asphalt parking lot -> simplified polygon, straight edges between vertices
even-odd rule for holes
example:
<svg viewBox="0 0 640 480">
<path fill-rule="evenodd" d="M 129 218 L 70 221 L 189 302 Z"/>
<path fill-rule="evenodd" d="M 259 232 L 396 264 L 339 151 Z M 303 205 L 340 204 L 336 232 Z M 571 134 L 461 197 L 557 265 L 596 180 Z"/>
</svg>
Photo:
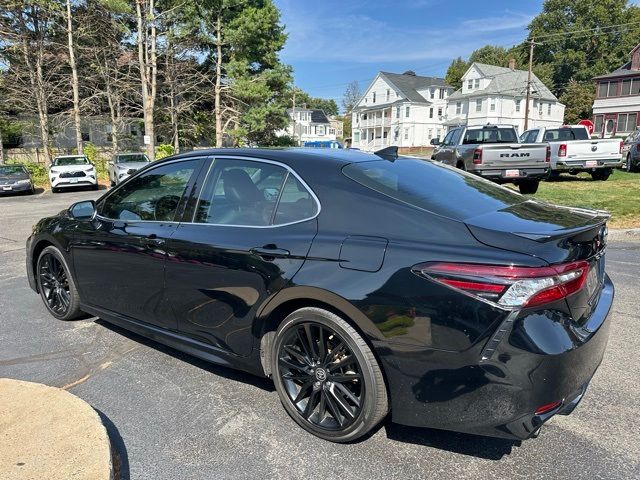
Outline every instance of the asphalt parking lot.
<svg viewBox="0 0 640 480">
<path fill-rule="evenodd" d="M 291 420 L 280 406 L 277 394 L 269 381 L 202 362 L 93 318 L 66 323 L 54 320 L 26 283 L 24 242 L 33 224 L 41 217 L 58 212 L 75 201 L 99 196 L 102 192 L 79 191 L 56 194 L 42 193 L 29 197 L 0 197 L 0 376 L 64 387 L 92 405 L 102 415 L 117 453 L 121 479 L 299 478 L 493 478 L 640 478 L 640 381 L 640 313 L 637 302 L 640 297 L 640 239 L 612 234 L 607 255 L 608 271 L 617 289 L 612 315 L 612 330 L 607 353 L 584 400 L 571 416 L 554 418 L 543 430 L 539 438 L 520 443 L 396 425 L 387 422 L 370 437 L 352 445 L 329 444 L 306 433 Z"/>
</svg>

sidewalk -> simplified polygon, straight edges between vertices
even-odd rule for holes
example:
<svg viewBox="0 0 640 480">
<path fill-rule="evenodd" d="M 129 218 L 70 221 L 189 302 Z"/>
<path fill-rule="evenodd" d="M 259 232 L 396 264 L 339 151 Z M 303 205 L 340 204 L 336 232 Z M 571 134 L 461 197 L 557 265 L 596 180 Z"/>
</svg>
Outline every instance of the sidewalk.
<svg viewBox="0 0 640 480">
<path fill-rule="evenodd" d="M 95 410 L 84 401 L 64 390 L 39 384 L 8 379 L 0 379 L 0 478 L 16 480 L 75 479 L 108 480 L 112 478 L 112 469 L 110 445 L 106 430 Z"/>
</svg>

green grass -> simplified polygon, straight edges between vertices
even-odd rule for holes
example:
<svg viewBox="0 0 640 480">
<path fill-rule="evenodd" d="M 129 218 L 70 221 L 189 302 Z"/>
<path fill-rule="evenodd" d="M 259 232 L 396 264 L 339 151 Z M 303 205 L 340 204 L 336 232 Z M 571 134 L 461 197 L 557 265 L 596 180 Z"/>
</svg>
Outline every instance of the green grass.
<svg viewBox="0 0 640 480">
<path fill-rule="evenodd" d="M 593 181 L 589 174 L 583 173 L 577 176 L 561 175 L 559 180 L 551 182 L 542 182 L 537 193 L 531 197 L 557 204 L 578 207 L 606 210 L 612 214 L 609 225 L 613 228 L 629 228 L 640 227 L 640 173 L 628 173 L 616 170 L 607 181 Z"/>
</svg>

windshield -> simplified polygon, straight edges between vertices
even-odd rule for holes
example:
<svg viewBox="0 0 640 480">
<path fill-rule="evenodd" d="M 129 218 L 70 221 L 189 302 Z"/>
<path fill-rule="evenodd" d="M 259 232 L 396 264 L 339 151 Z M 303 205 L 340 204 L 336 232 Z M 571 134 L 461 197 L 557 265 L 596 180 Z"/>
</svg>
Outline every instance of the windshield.
<svg viewBox="0 0 640 480">
<path fill-rule="evenodd" d="M 21 166 L 19 165 L 15 166 L 11 166 L 5 165 L 4 166 L 0 166 L 0 175 L 3 176 L 18 176 L 22 175 L 26 173 L 25 169 Z"/>
<path fill-rule="evenodd" d="M 343 168 L 343 174 L 366 187 L 405 203 L 446 217 L 462 221 L 486 213 L 491 212 L 524 202 L 524 198 L 517 193 L 471 174 L 434 162 L 404 157 L 393 162 L 378 160 L 349 164 Z"/>
<path fill-rule="evenodd" d="M 55 159 L 53 165 L 58 166 L 78 165 L 82 165 L 89 164 L 89 160 L 84 156 L 76 156 L 72 157 L 59 157 Z"/>
<path fill-rule="evenodd" d="M 550 129 L 546 130 L 544 136 L 543 141 L 556 141 L 579 140 L 588 140 L 589 136 L 586 128 L 561 128 L 557 129 Z"/>
<path fill-rule="evenodd" d="M 501 128 L 493 127 L 491 128 L 473 129 L 467 130 L 464 137 L 463 144 L 499 143 L 517 143 L 518 141 L 515 129 L 511 128 Z"/>
<path fill-rule="evenodd" d="M 132 163 L 149 162 L 149 160 L 145 154 L 129 154 L 125 155 L 118 155 L 116 158 L 116 163 Z"/>
</svg>

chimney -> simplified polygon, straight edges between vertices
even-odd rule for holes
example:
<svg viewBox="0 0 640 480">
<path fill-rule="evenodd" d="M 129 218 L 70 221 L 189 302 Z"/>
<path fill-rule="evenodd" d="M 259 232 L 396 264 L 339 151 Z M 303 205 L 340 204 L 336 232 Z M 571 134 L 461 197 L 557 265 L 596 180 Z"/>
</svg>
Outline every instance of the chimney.
<svg viewBox="0 0 640 480">
<path fill-rule="evenodd" d="M 636 71 L 640 70 L 640 45 L 638 45 L 631 53 L 631 70 L 635 70 Z"/>
<path fill-rule="evenodd" d="M 509 61 L 508 68 L 515 70 L 516 64 L 516 62 L 514 58 L 510 58 Z"/>
</svg>

